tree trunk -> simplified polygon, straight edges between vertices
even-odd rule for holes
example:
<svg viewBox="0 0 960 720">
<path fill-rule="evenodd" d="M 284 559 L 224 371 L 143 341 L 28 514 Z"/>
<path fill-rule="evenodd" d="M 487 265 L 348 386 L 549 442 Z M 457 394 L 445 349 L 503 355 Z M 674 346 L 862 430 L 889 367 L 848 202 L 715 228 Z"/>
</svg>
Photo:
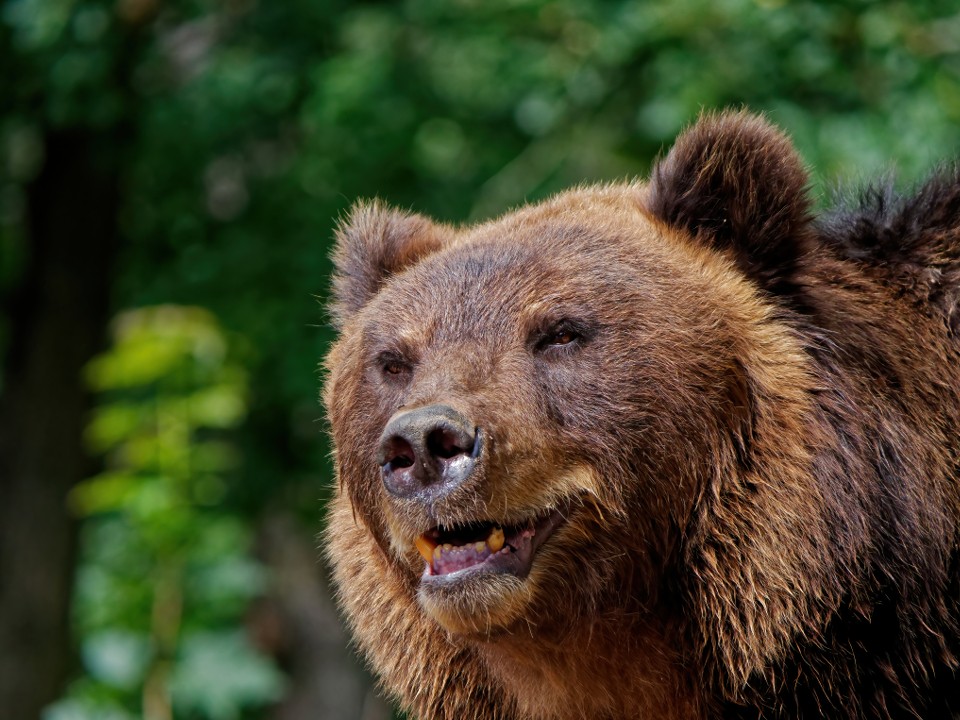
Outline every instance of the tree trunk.
<svg viewBox="0 0 960 720">
<path fill-rule="evenodd" d="M 70 650 L 68 622 L 77 528 L 66 504 L 70 488 L 94 469 L 83 451 L 82 436 L 88 405 L 80 370 L 100 348 L 108 317 L 112 267 L 117 248 L 118 170 L 117 140 L 83 131 L 54 133 L 47 137 L 45 166 L 28 192 L 28 261 L 16 289 L 3 305 L 11 334 L 0 387 L 0 662 L 0 707 L 5 718 L 37 718 L 42 708 L 60 695 L 69 668 Z"/>
</svg>

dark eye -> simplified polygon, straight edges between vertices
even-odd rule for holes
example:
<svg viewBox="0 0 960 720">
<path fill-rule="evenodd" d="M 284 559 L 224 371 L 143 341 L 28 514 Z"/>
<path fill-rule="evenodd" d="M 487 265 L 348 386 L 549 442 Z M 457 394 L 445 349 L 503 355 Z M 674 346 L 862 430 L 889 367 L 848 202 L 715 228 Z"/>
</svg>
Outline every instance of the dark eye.
<svg viewBox="0 0 960 720">
<path fill-rule="evenodd" d="M 578 339 L 578 334 L 571 328 L 556 329 L 547 339 L 545 345 L 554 345 L 559 346 L 566 345 Z"/>
<path fill-rule="evenodd" d="M 586 329 L 579 323 L 572 320 L 565 319 L 556 323 L 540 334 L 535 346 L 538 351 L 543 352 L 553 349 L 560 350 L 571 349 L 585 341 L 588 334 Z"/>
<path fill-rule="evenodd" d="M 383 368 L 384 372 L 389 375 L 398 375 L 406 370 L 406 366 L 400 362 L 392 361 L 385 364 Z"/>
<path fill-rule="evenodd" d="M 383 374 L 390 378 L 396 378 L 409 372 L 411 367 L 409 362 L 401 356 L 391 352 L 385 352 L 378 355 L 378 363 Z"/>
</svg>

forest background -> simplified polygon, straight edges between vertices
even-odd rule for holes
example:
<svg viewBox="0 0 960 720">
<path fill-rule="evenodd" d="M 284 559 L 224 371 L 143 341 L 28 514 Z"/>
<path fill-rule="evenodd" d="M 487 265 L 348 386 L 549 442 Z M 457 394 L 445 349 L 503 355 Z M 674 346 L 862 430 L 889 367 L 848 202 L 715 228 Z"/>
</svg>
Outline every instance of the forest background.
<svg viewBox="0 0 960 720">
<path fill-rule="evenodd" d="M 324 311 L 333 227 L 355 198 L 375 197 L 455 223 L 482 219 L 575 183 L 644 175 L 681 128 L 705 109 L 746 106 L 765 113 L 790 133 L 813 170 L 813 192 L 827 206 L 834 189 L 892 172 L 905 187 L 960 151 L 960 17 L 954 0 L 795 2 L 783 0 L 404 0 L 396 3 L 317 0 L 1 0 L 0 5 L 0 702 L 3 718 L 56 720 L 389 718 L 391 711 L 352 656 L 332 604 L 316 539 L 333 480 L 318 393 L 318 364 L 333 336 Z"/>
</svg>

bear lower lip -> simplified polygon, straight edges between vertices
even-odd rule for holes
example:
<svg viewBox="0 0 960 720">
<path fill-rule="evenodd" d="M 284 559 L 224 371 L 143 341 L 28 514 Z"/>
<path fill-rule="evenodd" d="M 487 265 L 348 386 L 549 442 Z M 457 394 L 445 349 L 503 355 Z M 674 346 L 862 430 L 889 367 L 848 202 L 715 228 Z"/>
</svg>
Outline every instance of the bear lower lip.
<svg viewBox="0 0 960 720">
<path fill-rule="evenodd" d="M 447 585 L 477 574 L 508 574 L 523 578 L 529 573 L 535 553 L 565 519 L 561 510 L 553 510 L 518 525 L 503 526 L 492 523 L 477 523 L 452 529 L 434 528 L 418 538 L 416 544 L 425 561 L 421 583 Z"/>
</svg>

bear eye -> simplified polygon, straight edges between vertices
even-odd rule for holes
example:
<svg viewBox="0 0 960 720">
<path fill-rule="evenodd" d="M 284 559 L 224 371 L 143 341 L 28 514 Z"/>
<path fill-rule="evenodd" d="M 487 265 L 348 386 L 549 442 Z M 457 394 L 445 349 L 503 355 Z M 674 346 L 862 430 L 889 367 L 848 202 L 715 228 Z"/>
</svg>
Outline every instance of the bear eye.
<svg viewBox="0 0 960 720">
<path fill-rule="evenodd" d="M 378 363 L 382 373 L 386 376 L 392 378 L 396 378 L 409 372 L 411 367 L 408 361 L 396 354 L 391 352 L 383 352 L 378 357 Z"/>
<path fill-rule="evenodd" d="M 547 344 L 550 345 L 566 345 L 572 342 L 578 338 L 578 336 L 572 329 L 564 328 L 565 329 L 556 330 L 551 337 L 549 337 Z"/>
<path fill-rule="evenodd" d="M 587 332 L 581 324 L 565 318 L 540 334 L 535 346 L 538 351 L 543 352 L 553 349 L 560 350 L 565 350 L 580 344 L 587 337 Z"/>
</svg>

